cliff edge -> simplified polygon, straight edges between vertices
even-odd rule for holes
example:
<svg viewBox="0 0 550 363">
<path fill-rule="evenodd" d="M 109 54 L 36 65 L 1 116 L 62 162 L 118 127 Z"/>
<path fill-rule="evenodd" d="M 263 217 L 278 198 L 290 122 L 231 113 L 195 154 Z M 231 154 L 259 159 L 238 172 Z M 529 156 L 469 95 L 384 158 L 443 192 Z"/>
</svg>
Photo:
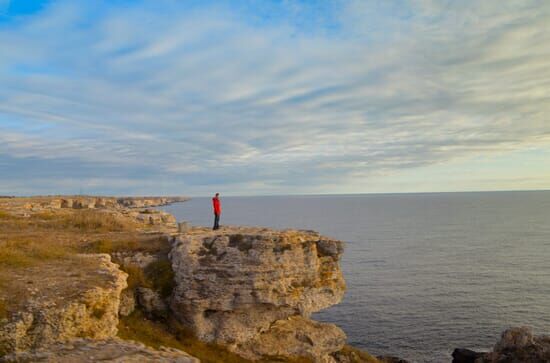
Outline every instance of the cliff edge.
<svg viewBox="0 0 550 363">
<path fill-rule="evenodd" d="M 339 262 L 343 249 L 342 242 L 322 236 L 315 232 L 291 230 L 278 231 L 262 228 L 226 227 L 216 231 L 195 229 L 177 237 L 170 254 L 176 285 L 172 295 L 170 305 L 173 313 L 202 340 L 223 344 L 248 359 L 264 359 L 277 356 L 307 357 L 317 362 L 336 362 L 331 355 L 343 348 L 346 338 L 344 331 L 332 324 L 315 322 L 309 319 L 310 314 L 340 302 L 344 294 L 345 284 Z"/>
</svg>

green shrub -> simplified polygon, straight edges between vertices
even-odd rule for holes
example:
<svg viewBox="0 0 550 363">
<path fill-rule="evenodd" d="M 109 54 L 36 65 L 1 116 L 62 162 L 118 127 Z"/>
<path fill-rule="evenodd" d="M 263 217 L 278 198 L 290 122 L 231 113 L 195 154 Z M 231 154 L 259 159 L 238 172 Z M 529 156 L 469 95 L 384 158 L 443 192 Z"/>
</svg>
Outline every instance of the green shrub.
<svg viewBox="0 0 550 363">
<path fill-rule="evenodd" d="M 152 283 L 154 289 L 160 293 L 162 297 L 168 297 L 172 292 L 175 286 L 174 278 L 174 274 L 171 263 L 168 259 L 160 259 L 148 265 L 146 270 L 146 274 L 148 278 Z"/>
</svg>

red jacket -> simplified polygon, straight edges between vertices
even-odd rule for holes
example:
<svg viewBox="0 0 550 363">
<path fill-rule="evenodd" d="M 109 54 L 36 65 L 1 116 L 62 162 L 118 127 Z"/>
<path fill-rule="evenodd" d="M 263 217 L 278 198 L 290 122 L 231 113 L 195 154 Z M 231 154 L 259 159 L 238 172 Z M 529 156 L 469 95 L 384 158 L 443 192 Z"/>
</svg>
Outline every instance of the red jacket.
<svg viewBox="0 0 550 363">
<path fill-rule="evenodd" d="M 213 209 L 215 214 L 221 214 L 221 204 L 219 198 L 215 197 L 213 198 L 212 199 L 213 205 Z"/>
</svg>

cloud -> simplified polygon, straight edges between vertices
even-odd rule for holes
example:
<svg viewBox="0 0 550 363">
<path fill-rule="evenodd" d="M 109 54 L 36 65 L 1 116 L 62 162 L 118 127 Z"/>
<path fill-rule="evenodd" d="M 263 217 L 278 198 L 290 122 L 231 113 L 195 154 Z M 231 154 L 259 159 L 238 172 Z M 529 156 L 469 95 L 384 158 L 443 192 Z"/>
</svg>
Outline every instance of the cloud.
<svg viewBox="0 0 550 363">
<path fill-rule="evenodd" d="M 362 183 L 377 175 L 440 164 L 478 154 L 507 152 L 541 144 L 550 147 L 550 99 L 549 33 L 550 7 L 545 1 L 464 3 L 436 1 L 383 2 L 343 1 L 321 6 L 304 3 L 281 4 L 240 2 L 232 8 L 214 4 L 185 6 L 175 2 L 141 2 L 121 4 L 56 1 L 37 13 L 0 26 L 0 149 L 1 181 L 24 178 L 23 187 L 0 192 L 63 192 L 69 178 L 75 186 L 96 177 L 103 180 L 91 190 L 109 194 L 129 180 L 127 193 L 145 190 L 155 194 L 154 182 L 163 179 L 168 192 L 202 193 L 212 186 L 225 187 L 236 193 L 257 193 L 360 190 Z M 50 168 L 36 167 L 42 159 Z"/>
</svg>

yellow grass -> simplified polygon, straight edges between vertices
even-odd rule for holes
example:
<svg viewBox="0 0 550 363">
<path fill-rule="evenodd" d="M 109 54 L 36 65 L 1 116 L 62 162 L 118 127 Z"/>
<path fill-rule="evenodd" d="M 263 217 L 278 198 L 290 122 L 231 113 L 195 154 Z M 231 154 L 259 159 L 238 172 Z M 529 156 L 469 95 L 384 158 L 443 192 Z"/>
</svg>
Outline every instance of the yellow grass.
<svg viewBox="0 0 550 363">
<path fill-rule="evenodd" d="M 348 345 L 345 345 L 344 347 L 338 354 L 347 358 L 346 362 L 353 363 L 382 363 L 376 358 L 371 355 L 367 352 L 358 349 Z"/>
<path fill-rule="evenodd" d="M 79 211 L 63 216 L 60 220 L 60 227 L 75 228 L 80 230 L 100 232 L 117 231 L 123 231 L 134 230 L 137 225 L 129 220 L 106 213 L 91 210 L 89 211 Z"/>
<path fill-rule="evenodd" d="M 9 213 L 5 211 L 1 210 L 0 210 L 0 220 L 4 220 L 11 219 L 14 217 Z"/>
<path fill-rule="evenodd" d="M 7 311 L 7 307 L 5 301 L 1 300 L 0 300 L 0 320 L 6 318 L 8 313 Z"/>
<path fill-rule="evenodd" d="M 252 363 L 252 361 L 243 358 L 236 354 L 229 351 L 224 347 L 216 344 L 202 342 L 198 339 L 186 328 L 174 320 L 171 320 L 165 323 L 148 319 L 138 310 L 137 310 L 129 316 L 121 319 L 118 327 L 119 331 L 118 336 L 123 339 L 139 341 L 146 345 L 157 349 L 161 346 L 171 347 L 182 350 L 195 357 L 199 358 L 202 363 Z M 304 358 L 275 358 L 273 359 L 256 361 L 259 363 L 275 362 L 288 363 L 313 363 L 310 359 Z"/>
<path fill-rule="evenodd" d="M 9 240 L 5 241 L 0 241 L 0 265 L 13 266 L 20 266 L 22 267 L 31 265 L 33 262 L 61 258 L 68 256 L 69 251 L 61 246 L 48 244 L 31 240 Z"/>
<path fill-rule="evenodd" d="M 119 331 L 118 334 L 120 338 L 139 341 L 146 345 L 157 349 L 161 346 L 166 346 L 182 350 L 200 359 L 202 363 L 252 363 L 252 362 L 226 350 L 225 348 L 215 345 L 202 342 L 192 336 L 180 326 L 176 326 L 176 324 L 169 329 L 165 324 L 146 319 L 139 310 L 129 316 L 121 319 L 118 327 Z"/>
</svg>

